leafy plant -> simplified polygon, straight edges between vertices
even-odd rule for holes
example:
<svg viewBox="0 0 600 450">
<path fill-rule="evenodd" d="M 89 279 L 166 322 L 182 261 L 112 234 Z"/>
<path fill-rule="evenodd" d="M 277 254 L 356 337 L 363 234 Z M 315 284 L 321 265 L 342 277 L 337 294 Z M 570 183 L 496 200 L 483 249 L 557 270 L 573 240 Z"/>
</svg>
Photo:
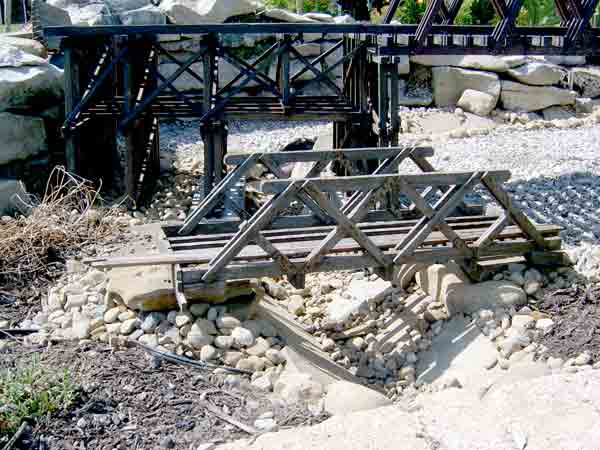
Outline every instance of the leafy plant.
<svg viewBox="0 0 600 450">
<path fill-rule="evenodd" d="M 41 367 L 37 358 L 33 358 L 29 364 L 19 367 L 0 371 L 0 437 L 5 434 L 12 435 L 24 420 L 41 420 L 59 411 L 63 411 L 73 404 L 77 397 L 76 388 L 67 369 L 57 373 Z"/>
<path fill-rule="evenodd" d="M 397 19 L 402 23 L 407 24 L 415 24 L 419 23 L 425 12 L 426 8 L 426 0 L 406 0 L 399 9 L 396 15 Z"/>
<path fill-rule="evenodd" d="M 524 0 L 522 9 L 518 19 L 518 24 L 531 26 L 538 25 L 554 25 L 559 23 L 560 19 L 556 13 L 554 0 Z"/>
<path fill-rule="evenodd" d="M 486 25 L 491 23 L 495 16 L 495 11 L 490 1 L 491 0 L 473 0 L 470 6 L 471 24 L 476 25 Z"/>
</svg>

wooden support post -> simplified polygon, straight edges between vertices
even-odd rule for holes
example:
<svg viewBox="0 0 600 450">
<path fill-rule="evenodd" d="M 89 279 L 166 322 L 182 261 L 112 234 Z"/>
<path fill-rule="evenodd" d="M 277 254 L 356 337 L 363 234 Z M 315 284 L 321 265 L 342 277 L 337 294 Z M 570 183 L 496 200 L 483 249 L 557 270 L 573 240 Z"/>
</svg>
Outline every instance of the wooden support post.
<svg viewBox="0 0 600 450">
<path fill-rule="evenodd" d="M 388 100 L 387 92 L 388 90 L 387 73 L 385 65 L 380 60 L 377 64 L 378 78 L 378 123 L 377 125 L 379 137 L 379 146 L 384 147 L 388 145 L 387 132 L 387 112 Z"/>
<path fill-rule="evenodd" d="M 399 87 L 398 62 L 394 61 L 394 63 L 390 65 L 390 87 L 389 98 L 390 120 L 390 140 L 389 144 L 392 146 L 397 146 L 399 137 L 400 128 L 399 111 L 398 112 L 399 106 L 398 104 L 399 100 L 399 95 L 398 91 Z"/>
<path fill-rule="evenodd" d="M 203 114 L 209 113 L 213 106 L 213 96 L 216 92 L 218 88 L 218 74 L 216 74 L 216 47 L 217 43 L 214 36 L 210 33 L 203 41 L 203 45 L 207 47 L 203 57 L 203 78 L 204 82 L 203 89 Z M 200 124 L 200 130 L 204 145 L 204 167 L 203 190 L 203 199 L 209 194 L 215 184 L 215 166 L 216 140 L 214 123 L 210 121 Z"/>
<path fill-rule="evenodd" d="M 215 185 L 221 182 L 225 174 L 225 167 L 224 160 L 227 153 L 227 147 L 228 131 L 227 122 L 221 121 L 216 125 L 215 136 L 215 145 L 214 168 L 213 186 L 211 188 Z"/>
<path fill-rule="evenodd" d="M 65 104 L 65 115 L 67 116 L 75 107 L 81 99 L 79 56 L 72 38 L 68 38 L 63 41 L 64 48 Z M 68 172 L 78 173 L 79 167 L 79 137 L 76 131 L 71 131 L 65 137 L 66 164 Z M 10 4 L 9 0 L 6 5 Z"/>
<path fill-rule="evenodd" d="M 290 98 L 290 56 L 289 51 L 287 48 L 282 51 L 280 58 L 279 86 L 282 96 L 281 100 L 284 108 L 287 114 L 287 107 L 289 106 Z M 288 38 L 286 35 L 282 44 L 282 45 L 287 46 L 289 45 Z"/>
<path fill-rule="evenodd" d="M 134 66 L 135 62 L 132 59 L 133 52 L 131 48 L 133 42 L 133 38 L 129 38 L 123 44 L 130 46 L 130 51 L 123 61 L 123 86 L 124 106 L 123 104 L 124 115 L 126 115 L 135 107 L 135 95 L 136 91 L 135 86 Z M 134 130 L 135 126 L 135 122 L 128 126 L 124 132 L 126 157 L 125 178 L 125 183 L 126 193 L 129 197 L 131 202 L 135 197 L 135 135 Z"/>
<path fill-rule="evenodd" d="M 203 199 L 208 196 L 214 185 L 214 169 L 215 165 L 214 161 L 215 151 L 215 145 L 214 128 L 212 123 L 202 123 L 200 126 L 201 134 L 204 146 L 204 166 L 203 189 Z"/>
</svg>

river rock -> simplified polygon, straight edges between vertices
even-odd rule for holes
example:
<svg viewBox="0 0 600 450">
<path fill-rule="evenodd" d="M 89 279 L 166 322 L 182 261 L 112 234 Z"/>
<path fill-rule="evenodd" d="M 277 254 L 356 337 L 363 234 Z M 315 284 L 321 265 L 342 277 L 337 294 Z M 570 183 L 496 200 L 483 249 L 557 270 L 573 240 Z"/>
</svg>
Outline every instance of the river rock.
<svg viewBox="0 0 600 450">
<path fill-rule="evenodd" d="M 531 62 L 518 67 L 509 69 L 507 73 L 518 81 L 525 84 L 542 86 L 558 84 L 566 75 L 567 71 L 559 66 L 552 64 L 537 62 Z"/>
<path fill-rule="evenodd" d="M 145 333 L 153 333 L 163 320 L 165 320 L 165 315 L 161 313 L 156 312 L 152 312 L 146 316 L 142 323 L 141 328 Z"/>
<path fill-rule="evenodd" d="M 234 343 L 240 347 L 249 347 L 253 345 L 255 340 L 253 333 L 249 330 L 245 328 L 241 327 L 237 327 L 232 330 L 231 336 L 234 338 Z"/>
<path fill-rule="evenodd" d="M 465 90 L 470 89 L 486 93 L 490 95 L 497 101 L 500 94 L 501 84 L 497 74 L 488 72 L 470 70 L 453 67 L 434 67 L 432 70 L 432 83 L 434 99 L 435 104 L 440 107 L 456 105 Z"/>
<path fill-rule="evenodd" d="M 504 80 L 502 82 L 501 101 L 505 109 L 513 111 L 529 112 L 536 111 L 555 105 L 574 105 L 577 94 L 573 91 L 547 86 L 531 86 Z"/>
<path fill-rule="evenodd" d="M 473 90 L 471 89 L 467 89 L 463 93 L 458 101 L 457 106 L 468 112 L 482 116 L 487 116 L 494 108 L 497 102 L 497 98 L 487 93 Z"/>
</svg>

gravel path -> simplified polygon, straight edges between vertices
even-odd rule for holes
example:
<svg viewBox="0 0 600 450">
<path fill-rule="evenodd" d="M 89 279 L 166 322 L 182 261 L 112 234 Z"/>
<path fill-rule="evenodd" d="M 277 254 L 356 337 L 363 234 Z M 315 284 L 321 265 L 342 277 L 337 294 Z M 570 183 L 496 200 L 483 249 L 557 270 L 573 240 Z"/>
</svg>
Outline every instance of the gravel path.
<svg viewBox="0 0 600 450">
<path fill-rule="evenodd" d="M 453 171 L 468 171 L 486 169 L 512 170 L 512 178 L 507 187 L 518 204 L 537 222 L 562 225 L 565 229 L 563 235 L 567 245 L 575 245 L 582 241 L 598 242 L 600 235 L 600 126 L 572 129 L 549 129 L 522 131 L 497 130 L 488 135 L 453 140 L 432 144 L 437 152 L 431 161 L 438 170 Z M 247 121 L 230 123 L 229 146 L 230 152 L 247 152 L 259 150 L 275 151 L 298 138 L 313 138 L 330 130 L 331 124 L 324 122 L 268 122 Z M 160 130 L 163 149 L 175 153 L 179 157 L 202 156 L 202 148 L 197 122 L 190 121 L 164 125 Z M 480 191 L 477 195 L 489 202 L 488 195 Z M 408 134 L 404 142 L 409 142 L 414 139 Z"/>
</svg>

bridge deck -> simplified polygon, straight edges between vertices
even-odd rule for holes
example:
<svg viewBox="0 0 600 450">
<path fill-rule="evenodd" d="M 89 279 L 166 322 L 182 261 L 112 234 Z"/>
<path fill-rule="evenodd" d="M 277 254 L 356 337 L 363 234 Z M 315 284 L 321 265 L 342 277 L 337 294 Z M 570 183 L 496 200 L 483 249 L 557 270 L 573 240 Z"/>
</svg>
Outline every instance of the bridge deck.
<svg viewBox="0 0 600 450">
<path fill-rule="evenodd" d="M 254 120 L 252 119 L 273 120 L 326 120 L 335 121 L 351 119 L 353 115 L 361 113 L 348 101 L 336 96 L 300 96 L 292 99 L 286 108 L 276 97 L 255 96 L 257 97 L 235 97 L 230 99 L 224 107 L 222 116 L 224 120 L 235 119 Z M 206 113 L 202 103 L 203 94 L 186 94 L 186 102 L 173 95 L 159 96 L 150 107 L 151 112 L 157 117 L 162 118 L 181 117 L 179 118 L 201 117 Z M 91 117 L 118 117 L 123 113 L 124 97 L 117 96 L 113 99 L 100 101 L 81 114 L 82 118 Z"/>
</svg>

